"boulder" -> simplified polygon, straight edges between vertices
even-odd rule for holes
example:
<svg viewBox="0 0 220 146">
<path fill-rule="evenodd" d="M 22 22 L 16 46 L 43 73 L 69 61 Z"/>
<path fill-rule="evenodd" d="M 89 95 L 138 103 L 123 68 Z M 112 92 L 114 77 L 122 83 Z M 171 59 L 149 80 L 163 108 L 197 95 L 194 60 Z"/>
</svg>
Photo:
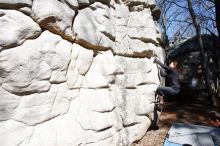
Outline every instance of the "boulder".
<svg viewBox="0 0 220 146">
<path fill-rule="evenodd" d="M 31 7 L 32 3 L 33 0 L 0 0 L 0 8 L 7 8 L 11 9 L 12 8 L 17 8 L 27 6 Z"/>
<path fill-rule="evenodd" d="M 65 84 L 62 84 L 58 85 L 52 85 L 49 91 L 45 93 L 41 93 L 28 95 L 21 98 L 19 104 L 16 108 L 11 118 L 17 121 L 19 121 L 28 125 L 36 125 L 49 120 L 53 118 L 61 115 L 66 113 L 68 111 L 69 105 L 69 101 L 66 94 L 68 93 L 68 89 L 66 85 Z"/>
<path fill-rule="evenodd" d="M 151 10 L 148 8 L 146 8 L 141 11 L 137 11 L 131 12 L 129 13 L 128 9 L 124 6 L 118 5 L 116 5 L 116 13 L 115 17 L 116 25 L 116 31 L 115 44 L 113 50 L 116 54 L 123 56 L 142 57 L 150 57 L 154 55 L 159 56 L 158 52 L 161 52 L 162 49 L 159 46 L 162 41 L 162 35 L 159 30 L 159 28 L 153 18 L 151 14 Z"/>
<path fill-rule="evenodd" d="M 1 83 L 3 88 L 8 91 L 15 94 L 20 94 L 18 95 L 37 93 L 49 91 L 51 83 L 58 83 L 66 81 L 66 74 L 68 66 L 70 61 L 71 53 L 71 44 L 64 40 L 62 40 L 60 36 L 57 36 L 47 31 L 45 31 L 38 39 L 26 41 L 23 45 L 17 47 L 2 51 L 0 54 L 0 61 L 1 59 L 0 69 L 4 71 L 4 76 L 1 76 L 2 80 Z M 64 49 L 65 51 L 61 50 Z"/>
<path fill-rule="evenodd" d="M 33 132 L 33 127 L 26 126 L 26 125 L 16 121 L 10 120 L 6 121 L 2 121 L 0 124 L 1 131 L 0 132 L 0 137 L 1 145 L 4 146 L 15 146 L 19 145 L 24 142 L 24 139 L 26 139 L 30 138 Z"/>
<path fill-rule="evenodd" d="M 116 79 L 115 83 L 118 84 L 119 84 L 127 88 L 135 88 L 139 85 L 148 84 L 151 82 L 148 82 L 149 80 L 148 76 L 151 74 L 152 69 L 155 65 L 152 59 L 150 60 L 146 58 L 142 59 L 143 58 L 130 58 L 117 56 L 116 59 L 118 65 L 119 63 L 122 67 L 124 71 L 124 74 L 122 75 L 120 74 L 116 75 Z M 152 78 L 152 81 L 157 81 L 155 80 L 159 77 L 155 76 L 156 77 Z M 152 83 L 156 83 L 158 82 L 154 82 Z"/>
<path fill-rule="evenodd" d="M 10 93 L 1 88 L 0 89 L 1 96 L 0 101 L 0 120 L 1 122 L 6 121 L 11 119 L 15 110 L 19 104 L 19 102 L 21 97 Z"/>
<path fill-rule="evenodd" d="M 31 8 L 33 1 L 34 0 L 0 0 L 0 8 L 3 9 L 15 9 L 20 11 L 28 15 L 32 14 L 31 13 Z"/>
<path fill-rule="evenodd" d="M 50 31 L 56 34 L 60 35 L 65 39 L 69 40 L 70 41 L 74 41 L 74 38 L 75 40 L 71 27 L 72 29 L 72 25 L 75 14 L 75 11 L 66 5 L 56 0 L 46 0 L 48 1 L 42 0 L 34 0 L 32 7 L 32 16 L 34 20 L 38 22 L 41 27 Z"/>
<path fill-rule="evenodd" d="M 15 47 L 21 45 L 24 41 L 29 39 L 33 39 L 37 37 L 41 34 L 41 29 L 38 24 L 34 22 L 31 18 L 27 16 L 22 13 L 15 10 L 6 10 L 0 9 L 0 51 L 4 49 L 9 49 L 7 48 Z"/>
<path fill-rule="evenodd" d="M 85 75 L 88 71 L 89 70 L 93 60 L 93 56 L 94 52 L 91 50 L 86 49 L 79 45 L 75 44 L 73 44 L 73 49 L 71 59 L 66 77 L 67 81 L 67 84 L 70 89 L 81 88 L 81 87 L 83 83 L 84 77 Z"/>
<path fill-rule="evenodd" d="M 165 57 L 163 48 L 161 47 L 162 39 L 160 30 L 156 21 L 159 17 L 154 0 L 75 0 L 20 0 L 10 1 L 0 0 L 0 12 L 0 118 L 0 137 L 1 145 L 6 146 L 74 146 L 78 145 L 97 146 L 127 146 L 132 145 L 143 137 L 149 127 L 157 121 L 158 116 L 155 110 L 155 92 L 157 88 L 163 81 L 158 72 L 158 67 L 154 62 L 154 55 L 162 61 Z"/>
<path fill-rule="evenodd" d="M 115 39 L 115 29 L 113 13 L 114 12 L 112 8 L 108 6 L 98 2 L 95 2 L 95 3 L 84 9 L 80 10 L 74 21 L 73 30 L 75 32 L 76 40 L 77 43 L 84 47 L 99 50 L 106 50 L 111 49 L 114 43 Z"/>
</svg>

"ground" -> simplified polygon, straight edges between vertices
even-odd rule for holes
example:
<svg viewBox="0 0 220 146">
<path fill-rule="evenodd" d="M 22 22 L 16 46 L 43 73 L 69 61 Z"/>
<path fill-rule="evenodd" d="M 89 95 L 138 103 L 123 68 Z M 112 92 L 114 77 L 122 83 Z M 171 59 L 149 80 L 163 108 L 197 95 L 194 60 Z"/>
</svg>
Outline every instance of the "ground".
<svg viewBox="0 0 220 146">
<path fill-rule="evenodd" d="M 212 110 L 218 111 L 219 109 L 211 107 L 208 98 L 205 94 L 202 94 L 202 91 L 188 91 L 186 90 L 177 97 L 174 98 L 168 101 L 165 101 L 164 108 L 164 109 L 160 116 L 159 129 L 157 130 L 149 130 L 142 139 L 142 140 L 133 145 L 134 146 L 162 146 L 166 135 L 173 122 L 184 123 L 194 124 L 199 125 L 213 126 L 207 115 L 208 112 Z"/>
</svg>

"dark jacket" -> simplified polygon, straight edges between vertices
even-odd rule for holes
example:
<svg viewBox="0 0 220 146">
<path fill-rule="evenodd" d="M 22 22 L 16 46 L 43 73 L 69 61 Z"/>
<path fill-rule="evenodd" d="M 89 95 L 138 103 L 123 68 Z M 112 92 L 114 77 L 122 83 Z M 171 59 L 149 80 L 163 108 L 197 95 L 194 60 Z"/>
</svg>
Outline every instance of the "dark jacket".
<svg viewBox="0 0 220 146">
<path fill-rule="evenodd" d="M 169 85 L 169 86 L 173 87 L 180 88 L 180 84 L 179 77 L 177 71 L 170 67 L 165 65 L 161 62 L 158 60 L 157 59 L 157 63 L 165 70 L 165 74 L 162 70 L 161 76 L 166 77 L 167 81 Z"/>
</svg>

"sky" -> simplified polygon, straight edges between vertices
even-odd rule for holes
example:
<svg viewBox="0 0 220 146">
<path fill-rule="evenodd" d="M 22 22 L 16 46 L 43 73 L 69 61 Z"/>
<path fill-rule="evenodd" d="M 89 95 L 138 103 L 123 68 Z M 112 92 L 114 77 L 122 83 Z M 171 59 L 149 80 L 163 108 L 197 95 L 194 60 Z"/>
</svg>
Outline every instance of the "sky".
<svg viewBox="0 0 220 146">
<path fill-rule="evenodd" d="M 187 0 L 157 0 L 158 5 L 161 9 L 162 12 L 165 12 L 166 24 L 166 28 L 167 34 L 170 40 L 174 39 L 175 36 L 190 37 L 195 36 L 195 29 L 192 23 L 191 17 L 188 11 L 187 6 Z M 193 0 L 193 6 L 194 10 L 197 15 L 197 20 L 201 26 L 202 34 L 210 34 L 210 32 L 217 34 L 217 31 L 215 27 L 215 8 L 213 3 L 212 2 L 208 2 L 208 0 Z M 166 3 L 161 3 L 162 1 L 166 1 Z"/>
</svg>

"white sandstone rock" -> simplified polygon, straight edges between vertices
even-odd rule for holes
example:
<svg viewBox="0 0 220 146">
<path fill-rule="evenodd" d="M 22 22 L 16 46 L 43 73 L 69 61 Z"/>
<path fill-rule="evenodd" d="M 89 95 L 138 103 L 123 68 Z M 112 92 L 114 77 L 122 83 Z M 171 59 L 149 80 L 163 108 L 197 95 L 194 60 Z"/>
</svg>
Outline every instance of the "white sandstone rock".
<svg viewBox="0 0 220 146">
<path fill-rule="evenodd" d="M 46 31 L 33 43 L 39 44 L 37 48 L 37 49 L 40 53 L 40 58 L 46 62 L 50 66 L 52 71 L 51 75 L 50 82 L 55 83 L 60 83 L 66 81 L 66 75 L 69 63 L 70 63 L 72 47 L 72 44 L 69 42 L 65 40 L 64 40 L 59 36 L 49 32 L 50 31 Z"/>
<path fill-rule="evenodd" d="M 50 83 L 60 83 L 66 81 L 66 74 L 71 55 L 71 44 L 64 40 L 62 40 L 60 36 L 55 35 L 47 31 L 45 31 L 38 39 L 26 41 L 23 45 L 11 49 L 5 50 L 0 53 L 0 62 L 1 60 L 0 68 L 5 71 L 5 75 L 3 76 L 2 87 L 6 90 L 12 93 L 23 94 L 28 94 L 38 92 L 44 92 L 48 91 L 50 87 Z"/>
<path fill-rule="evenodd" d="M 38 24 L 34 22 L 31 18 L 15 10 L 6 10 L 0 9 L 0 51 L 3 49 L 13 47 L 20 45 L 26 40 L 35 38 L 40 35 L 41 31 L 41 29 Z"/>
<path fill-rule="evenodd" d="M 113 111 L 115 107 L 115 105 L 111 98 L 109 89 L 81 89 L 79 97 L 79 106 L 76 110 L 75 113 L 76 118 L 77 116 L 77 121 L 80 123 L 81 127 L 85 130 L 92 130 L 97 132 L 107 128 L 107 129 L 111 128 L 114 124 L 114 116 Z"/>
<path fill-rule="evenodd" d="M 79 50 L 79 54 L 78 55 L 76 64 L 75 68 L 77 69 L 79 74 L 81 75 L 85 75 L 89 70 L 93 61 L 93 56 L 94 52 L 90 50 L 84 48 L 78 45 Z M 74 48 L 73 52 L 76 49 L 78 48 Z M 75 47 L 74 45 L 73 47 Z"/>
<path fill-rule="evenodd" d="M 90 4 L 95 2 L 95 0 L 77 0 L 80 7 L 85 7 L 90 5 Z"/>
<path fill-rule="evenodd" d="M 123 0 L 125 5 L 128 6 L 130 10 L 135 7 L 137 6 L 141 6 L 144 7 L 142 6 L 146 7 L 147 5 L 147 0 Z"/>
<path fill-rule="evenodd" d="M 153 20 L 150 9 L 144 9 L 143 11 L 137 12 L 131 12 L 129 18 L 127 26 L 129 28 L 127 33 L 129 37 L 129 38 L 133 39 L 137 39 L 147 43 L 152 43 L 156 45 L 159 43 L 157 39 L 160 39 L 160 33 L 159 29 Z"/>
<path fill-rule="evenodd" d="M 36 49 L 35 47 L 25 42 L 22 46 L 17 47 L 3 51 L 0 54 L 0 62 L 1 60 L 0 68 L 5 71 L 5 73 L 2 80 L 2 87 L 6 90 L 12 93 L 21 94 L 25 94 L 37 92 L 44 92 L 49 90 L 50 86 L 50 84 L 48 80 L 50 78 L 51 74 L 51 69 L 49 65 L 44 61 L 39 59 L 40 58 L 40 54 Z"/>
<path fill-rule="evenodd" d="M 71 114 L 66 114 L 45 122 L 36 126 L 32 135 L 27 142 L 24 142 L 20 145 L 23 146 L 37 146 L 41 145 L 42 146 L 52 146 L 56 145 L 65 146 L 80 145 L 78 144 L 84 143 L 85 140 L 83 138 L 84 131 L 82 130 L 80 126 Z"/>
<path fill-rule="evenodd" d="M 137 116 L 136 122 L 138 123 L 133 126 L 129 126 L 124 129 L 125 133 L 128 133 L 127 137 L 128 143 L 125 145 L 130 145 L 138 140 L 140 140 L 145 135 L 147 130 L 151 123 L 150 119 L 146 117 L 140 117 L 142 116 L 138 117 Z"/>
<path fill-rule="evenodd" d="M 129 145 L 136 141 L 140 139 L 144 136 L 147 129 L 151 124 L 152 116 L 150 115 L 154 110 L 155 94 L 156 88 L 157 90 L 157 85 L 152 84 L 152 85 L 146 84 L 148 85 L 145 85 L 137 86 L 136 89 L 125 89 L 123 86 L 119 85 L 113 85 L 111 89 L 112 90 L 114 99 L 115 99 L 116 107 L 115 111 L 122 117 L 123 121 L 123 127 L 124 127 L 120 133 L 125 137 L 129 137 L 128 139 L 124 139 L 124 145 Z"/>
<path fill-rule="evenodd" d="M 52 85 L 49 91 L 50 92 L 42 93 L 37 93 L 25 96 L 22 97 L 18 106 L 14 112 L 12 119 L 14 119 L 17 121 L 19 121 L 28 125 L 34 125 L 50 120 L 50 119 L 63 114 L 66 113 L 69 107 L 69 101 L 66 95 L 68 91 L 67 85 L 63 84 L 59 84 L 61 85 Z"/>
<path fill-rule="evenodd" d="M 20 98 L 22 97 L 18 96 L 17 96 L 6 91 L 0 87 L 0 96 L 1 94 L 0 99 L 0 121 L 5 121 L 11 119 L 15 110 L 19 104 Z"/>
<path fill-rule="evenodd" d="M 118 134 L 122 128 L 122 124 L 119 116 L 116 112 L 115 109 L 114 96 L 113 98 L 111 93 L 112 92 L 107 89 L 81 89 L 81 91 L 79 97 L 71 103 L 69 113 L 74 113 L 74 116 L 80 125 L 81 127 L 85 132 L 83 135 L 85 141 L 86 139 L 86 143 L 97 143 L 97 144 L 103 140 L 104 141 L 110 138 L 110 137 L 114 137 L 114 138 L 110 145 L 117 145 L 115 144 L 120 139 Z"/>
<path fill-rule="evenodd" d="M 66 81 L 66 74 L 71 57 L 71 54 L 72 44 L 67 41 L 63 40 L 62 40 L 57 43 L 59 44 L 56 44 L 55 48 L 49 47 L 47 51 L 46 52 L 45 48 L 41 49 L 40 52 L 44 52 L 45 50 L 45 54 L 46 55 L 42 56 L 46 61 L 52 69 L 52 72 L 51 77 L 49 81 L 53 83 L 58 83 Z M 47 54 L 49 53 L 52 55 L 48 57 L 46 54 Z"/>
<path fill-rule="evenodd" d="M 151 8 L 157 7 L 156 6 L 156 1 L 154 0 L 147 0 L 147 5 Z"/>
<path fill-rule="evenodd" d="M 154 61 L 147 58 L 140 59 L 142 58 L 132 58 L 116 56 L 117 64 L 120 64 L 124 69 L 124 75 L 117 75 L 116 80 L 116 84 L 118 84 L 128 88 L 136 88 L 136 86 L 146 84 L 152 83 L 153 82 L 148 82 L 149 78 L 148 77 L 152 69 L 155 64 L 152 62 Z M 154 76 L 156 77 L 151 80 L 154 81 L 154 79 L 157 79 L 157 76 Z"/>
<path fill-rule="evenodd" d="M 79 4 L 77 0 L 65 0 L 66 3 L 68 3 L 66 4 L 70 6 L 70 8 L 74 8 L 72 9 L 77 10 L 79 6 Z"/>
<path fill-rule="evenodd" d="M 62 3 L 57 0 L 34 0 L 32 7 L 32 16 L 40 25 L 42 27 L 52 32 L 60 35 L 64 38 L 68 40 L 73 41 L 74 39 L 73 33 L 71 29 L 74 16 L 75 16 L 75 11 L 66 5 Z"/>
<path fill-rule="evenodd" d="M 154 0 L 123 0 L 121 1 L 125 1 L 124 2 L 127 6 L 132 7 L 139 5 L 145 5 L 145 7 L 149 7 L 152 8 L 156 7 L 156 1 Z"/>
<path fill-rule="evenodd" d="M 83 88 L 98 88 L 109 87 L 109 83 L 110 84 L 115 81 L 115 75 L 117 71 L 117 68 L 116 61 L 111 51 L 107 51 L 105 52 L 101 52 L 96 55 L 93 60 L 93 62 L 88 72 L 85 76 L 85 80 L 83 84 Z M 94 78 L 94 77 L 96 77 L 95 81 Z"/>
<path fill-rule="evenodd" d="M 83 106 L 89 108 L 87 109 L 96 112 L 102 113 L 106 112 L 110 112 L 114 110 L 115 106 L 114 100 L 113 102 L 109 89 L 96 89 L 98 90 L 90 89 L 82 89 L 80 92 L 80 96 Z"/>
<path fill-rule="evenodd" d="M 29 127 L 22 123 L 17 122 L 12 120 L 7 120 L 9 121 L 4 121 L 0 123 L 0 136 L 1 146 L 17 146 L 21 144 L 24 140 L 30 138 L 33 132 L 33 128 L 31 127 Z"/>
<path fill-rule="evenodd" d="M 72 54 L 71 58 L 71 62 L 70 62 L 66 78 L 67 78 L 67 83 L 69 88 L 78 88 L 82 87 L 83 82 L 84 80 L 84 76 L 88 71 L 89 70 L 93 60 L 93 56 L 94 52 L 91 50 L 89 50 L 80 46 L 81 45 L 73 44 Z"/>
<path fill-rule="evenodd" d="M 130 14 L 128 7 L 124 6 L 126 5 L 115 4 L 115 16 L 114 16 L 116 20 L 115 23 L 116 26 L 127 26 L 129 18 L 129 14 Z"/>
<path fill-rule="evenodd" d="M 158 51 L 157 50 L 161 48 L 157 47 L 162 40 L 161 34 L 159 30 L 159 28 L 153 20 L 150 9 L 145 9 L 141 11 L 137 12 L 130 12 L 129 13 L 128 8 L 124 7 L 126 6 L 116 5 L 116 12 L 115 17 L 116 27 L 116 31 L 115 44 L 113 48 L 113 51 L 117 54 L 123 56 L 144 57 L 149 57 L 155 55 L 161 56 L 160 55 L 156 54 L 162 50 Z"/>
<path fill-rule="evenodd" d="M 155 93 L 158 86 L 154 84 L 150 84 L 146 85 L 138 86 L 137 89 L 138 96 L 137 98 L 139 102 L 137 105 L 136 104 L 134 110 L 137 115 L 147 115 L 149 113 L 153 112 L 155 99 Z"/>
<path fill-rule="evenodd" d="M 99 146 L 128 146 L 141 139 L 151 124 L 157 121 L 154 114 L 155 98 L 155 91 L 164 79 L 159 77 L 158 67 L 153 61 L 152 56 L 157 56 L 160 60 L 164 60 L 164 52 L 160 45 L 162 41 L 159 28 L 153 18 L 156 8 L 154 0 L 78 0 L 20 0 L 10 1 L 0 0 L 0 8 L 18 10 L 0 10 L 0 116 L 0 145 L 7 146 L 74 146 L 78 145 Z M 25 13 L 25 15 L 17 11 Z"/>
<path fill-rule="evenodd" d="M 153 97 L 149 94 L 155 93 L 156 92 L 152 92 L 144 95 L 140 93 L 139 88 L 138 90 L 134 89 L 127 89 L 126 92 L 125 111 L 126 111 L 123 116 L 123 122 L 125 129 L 129 134 L 128 133 L 129 139 L 129 145 L 138 139 L 141 139 L 144 135 L 147 129 L 146 127 L 149 127 L 151 123 L 151 121 L 147 115 L 148 113 L 153 112 L 154 108 L 154 104 L 149 102 L 148 100 Z M 155 87 L 153 91 L 157 90 L 156 89 Z"/>
<path fill-rule="evenodd" d="M 18 8 L 27 7 L 31 7 L 32 3 L 33 0 L 0 0 L 0 8 Z"/>
<path fill-rule="evenodd" d="M 161 85 L 159 84 L 163 81 L 159 80 L 163 78 L 159 77 L 158 70 L 158 65 L 154 64 L 152 67 L 152 70 L 147 74 L 146 78 L 145 83 L 150 84 Z"/>
<path fill-rule="evenodd" d="M 85 47 L 100 50 L 106 50 L 112 48 L 115 38 L 115 30 L 113 13 L 113 9 L 110 7 L 101 3 L 97 2 L 84 9 L 80 10 L 74 21 L 73 30 L 75 33 L 76 38 L 76 42 Z"/>
<path fill-rule="evenodd" d="M 1 5 L 5 5 L 3 4 L 8 5 L 27 5 L 31 6 L 33 0 L 0 0 Z"/>
</svg>

